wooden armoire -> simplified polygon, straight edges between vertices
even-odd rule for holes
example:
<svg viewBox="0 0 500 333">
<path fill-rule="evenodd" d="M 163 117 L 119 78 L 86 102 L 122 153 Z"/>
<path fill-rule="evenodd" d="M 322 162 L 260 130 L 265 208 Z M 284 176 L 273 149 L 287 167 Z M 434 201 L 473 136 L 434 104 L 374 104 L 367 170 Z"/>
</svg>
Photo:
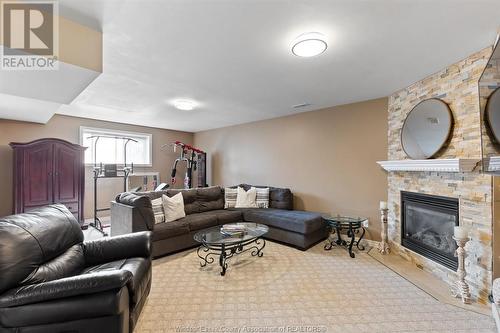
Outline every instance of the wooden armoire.
<svg viewBox="0 0 500 333">
<path fill-rule="evenodd" d="M 50 204 L 57 203 L 63 204 L 72 212 L 79 222 L 83 225 L 83 209 L 85 178 L 84 153 L 86 148 L 60 139 L 45 138 L 26 143 L 9 143 L 14 151 L 14 178 L 14 213 L 25 213 L 31 209 Z"/>
</svg>

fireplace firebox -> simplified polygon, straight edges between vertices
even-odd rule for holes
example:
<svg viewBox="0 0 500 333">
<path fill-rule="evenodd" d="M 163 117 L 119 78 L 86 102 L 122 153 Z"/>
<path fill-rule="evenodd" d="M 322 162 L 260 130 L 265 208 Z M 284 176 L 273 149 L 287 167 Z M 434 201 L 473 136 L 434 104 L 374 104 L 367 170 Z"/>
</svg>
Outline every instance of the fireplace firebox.
<svg viewBox="0 0 500 333">
<path fill-rule="evenodd" d="M 456 270 L 458 266 L 458 261 L 454 254 L 457 247 L 456 243 L 453 239 L 454 227 L 459 224 L 459 199 L 453 198 L 401 191 L 401 219 L 402 223 L 401 232 L 401 242 L 403 246 L 453 270 Z"/>
</svg>

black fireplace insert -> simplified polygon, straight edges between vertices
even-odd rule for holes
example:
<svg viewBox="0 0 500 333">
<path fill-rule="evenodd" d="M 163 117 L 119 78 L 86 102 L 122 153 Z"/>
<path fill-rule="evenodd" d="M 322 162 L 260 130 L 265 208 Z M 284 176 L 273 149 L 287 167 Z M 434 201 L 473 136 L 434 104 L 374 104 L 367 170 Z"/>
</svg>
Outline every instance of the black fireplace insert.
<svg viewBox="0 0 500 333">
<path fill-rule="evenodd" d="M 458 266 L 458 261 L 454 254 L 457 247 L 456 243 L 453 239 L 454 227 L 459 224 L 459 199 L 453 198 L 401 191 L 401 219 L 402 223 L 401 232 L 401 241 L 403 246 L 416 252 L 453 270 L 456 270 Z"/>
</svg>

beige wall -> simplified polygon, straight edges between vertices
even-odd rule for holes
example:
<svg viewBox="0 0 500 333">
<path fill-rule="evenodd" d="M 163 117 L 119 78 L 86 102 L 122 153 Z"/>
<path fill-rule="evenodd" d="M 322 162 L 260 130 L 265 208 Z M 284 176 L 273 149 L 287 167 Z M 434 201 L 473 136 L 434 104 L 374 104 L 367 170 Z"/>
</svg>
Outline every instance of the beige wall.
<svg viewBox="0 0 500 333">
<path fill-rule="evenodd" d="M 3 187 L 0 193 L 0 216 L 7 215 L 12 212 L 12 156 L 12 149 L 7 145 L 11 142 L 25 142 L 46 137 L 60 138 L 75 143 L 79 143 L 79 126 L 84 126 L 134 131 L 145 133 L 152 133 L 153 149 L 152 157 L 154 165 L 150 168 L 136 168 L 137 171 L 158 171 L 162 182 L 168 182 L 172 164 L 177 156 L 171 149 L 161 150 L 161 145 L 178 140 L 192 144 L 193 133 L 182 132 L 115 123 L 81 118 L 56 115 L 45 125 L 32 123 L 4 120 L 0 119 L 0 183 Z M 109 179 L 99 181 L 99 204 L 100 208 L 109 206 L 109 201 L 113 199 L 116 194 L 123 191 L 123 182 L 119 179 Z M 87 166 L 86 175 L 85 198 L 85 217 L 90 218 L 93 214 L 93 183 L 92 168 Z M 182 187 L 183 170 L 179 168 L 177 185 Z"/>
<path fill-rule="evenodd" d="M 379 160 L 385 160 L 387 156 L 387 98 L 363 102 L 341 106 L 253 123 L 196 133 L 194 139 L 196 146 L 208 152 L 208 171 L 210 184 L 232 185 L 240 183 L 244 183 L 291 188 L 295 195 L 295 206 L 299 209 L 329 213 L 365 216 L 370 219 L 368 238 L 379 240 L 379 201 L 387 198 L 387 176 L 375 162 Z"/>
</svg>

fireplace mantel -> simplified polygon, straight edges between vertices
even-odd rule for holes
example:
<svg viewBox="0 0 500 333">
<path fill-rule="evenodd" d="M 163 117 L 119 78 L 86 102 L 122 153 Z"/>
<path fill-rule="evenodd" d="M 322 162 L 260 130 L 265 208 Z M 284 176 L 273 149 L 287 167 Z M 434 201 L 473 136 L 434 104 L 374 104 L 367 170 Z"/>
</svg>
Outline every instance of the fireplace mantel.
<svg viewBox="0 0 500 333">
<path fill-rule="evenodd" d="M 380 161 L 376 162 L 387 171 L 392 172 L 398 171 L 419 172 L 423 171 L 448 172 L 473 172 L 479 165 L 481 160 L 477 158 L 466 159 L 462 158 L 458 158 L 454 159 L 438 159 L 416 160 L 402 160 Z"/>
<path fill-rule="evenodd" d="M 500 156 L 492 156 L 494 157 L 487 158 L 486 161 L 487 167 L 487 171 L 493 172 L 497 172 L 500 171 Z"/>
</svg>

